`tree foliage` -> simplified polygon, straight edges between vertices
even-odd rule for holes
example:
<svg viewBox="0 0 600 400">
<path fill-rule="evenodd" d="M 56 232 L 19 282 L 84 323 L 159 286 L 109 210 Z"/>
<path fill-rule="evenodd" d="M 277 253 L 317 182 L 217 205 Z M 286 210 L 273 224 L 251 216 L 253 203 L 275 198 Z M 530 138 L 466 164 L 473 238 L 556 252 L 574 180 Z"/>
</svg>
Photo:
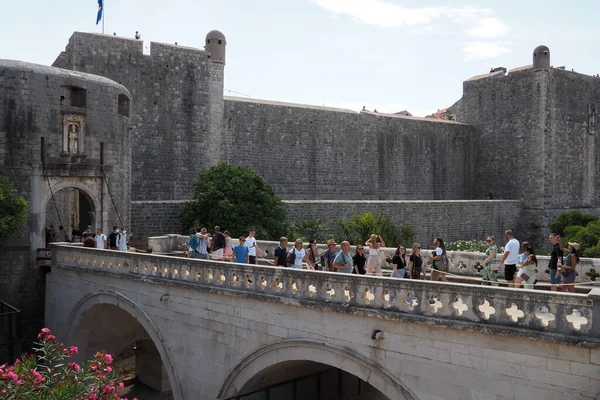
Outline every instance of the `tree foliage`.
<svg viewBox="0 0 600 400">
<path fill-rule="evenodd" d="M 550 229 L 563 237 L 563 243 L 566 247 L 567 242 L 575 242 L 581 245 L 580 256 L 587 257 L 600 257 L 600 218 L 590 215 L 583 214 L 576 211 L 572 211 L 560 215 L 557 220 L 549 225 Z"/>
<path fill-rule="evenodd" d="M 184 226 L 190 230 L 195 227 L 204 226 L 210 229 L 218 224 L 223 230 L 229 230 L 233 237 L 246 234 L 250 228 L 256 229 L 257 237 L 264 240 L 268 239 L 275 240 L 285 233 L 286 215 L 286 209 L 280 197 L 275 194 L 271 186 L 259 175 L 249 167 L 242 167 L 224 163 L 220 163 L 201 173 L 195 181 L 193 186 L 194 196 L 193 200 L 185 204 L 182 219 Z"/>
<path fill-rule="evenodd" d="M 579 226 L 584 227 L 590 222 L 598 220 L 598 218 L 592 215 L 584 214 L 578 211 L 571 211 L 562 214 L 553 222 L 549 224 L 550 231 L 556 233 L 559 235 L 564 236 L 566 228 L 572 226 Z"/>
<path fill-rule="evenodd" d="M 353 244 L 363 243 L 367 241 L 372 234 L 380 234 L 388 247 L 394 247 L 400 244 L 410 248 L 414 239 L 414 230 L 409 225 L 404 225 L 400 228 L 397 227 L 388 215 L 380 214 L 375 216 L 368 212 L 364 212 L 360 214 L 355 214 L 347 220 L 341 219 L 338 220 L 338 227 L 336 237 L 338 241 L 346 240 Z"/>
<path fill-rule="evenodd" d="M 315 220 L 306 220 L 290 223 L 287 236 L 289 240 L 302 239 L 305 243 L 309 240 L 313 239 L 320 243 L 324 242 L 331 238 L 331 234 L 330 230 L 323 219 L 317 219 Z"/>
<path fill-rule="evenodd" d="M 6 177 L 0 177 L 0 246 L 15 232 L 23 226 L 27 219 L 28 215 L 28 204 L 26 200 L 19 195 Z"/>
</svg>

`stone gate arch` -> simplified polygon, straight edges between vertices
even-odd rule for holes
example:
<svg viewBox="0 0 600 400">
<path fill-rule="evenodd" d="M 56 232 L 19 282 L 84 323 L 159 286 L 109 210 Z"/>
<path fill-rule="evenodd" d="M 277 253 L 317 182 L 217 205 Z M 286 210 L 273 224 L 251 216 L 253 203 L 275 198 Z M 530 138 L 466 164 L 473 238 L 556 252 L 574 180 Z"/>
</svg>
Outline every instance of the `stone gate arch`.
<svg viewBox="0 0 600 400">
<path fill-rule="evenodd" d="M 160 356 L 168 377 L 174 400 L 183 400 L 181 386 L 179 378 L 173 363 L 173 358 L 162 334 L 158 328 L 147 314 L 132 300 L 122 293 L 111 290 L 99 290 L 88 294 L 79 300 L 79 302 L 75 305 L 68 318 L 67 339 L 69 344 L 73 344 L 79 346 L 83 355 L 88 347 L 88 338 L 83 335 L 78 336 L 78 332 L 82 329 L 81 325 L 85 318 L 87 313 L 95 307 L 101 305 L 110 305 L 115 306 L 127 313 L 137 321 L 144 329 L 147 334 L 149 340 L 151 340 Z"/>
<path fill-rule="evenodd" d="M 419 400 L 413 393 L 386 370 L 379 365 L 351 350 L 312 340 L 304 339 L 291 339 L 280 341 L 263 347 L 243 359 L 230 373 L 220 390 L 218 398 L 223 399 L 236 395 L 251 379 L 262 371 L 276 364 L 292 361 L 310 361 L 331 366 L 347 372 L 370 384 L 379 391 L 390 399 L 399 400 Z"/>
<path fill-rule="evenodd" d="M 32 229 L 30 235 L 32 250 L 39 248 L 44 247 L 45 237 L 46 210 L 48 205 L 52 200 L 52 195 L 57 193 L 64 189 L 74 188 L 78 190 L 85 195 L 94 211 L 96 224 L 106 229 L 109 223 L 108 218 L 108 209 L 107 196 L 103 196 L 103 181 L 98 177 L 90 177 L 48 176 L 46 177 L 41 175 L 33 175 L 33 189 L 30 208 L 33 220 Z"/>
</svg>

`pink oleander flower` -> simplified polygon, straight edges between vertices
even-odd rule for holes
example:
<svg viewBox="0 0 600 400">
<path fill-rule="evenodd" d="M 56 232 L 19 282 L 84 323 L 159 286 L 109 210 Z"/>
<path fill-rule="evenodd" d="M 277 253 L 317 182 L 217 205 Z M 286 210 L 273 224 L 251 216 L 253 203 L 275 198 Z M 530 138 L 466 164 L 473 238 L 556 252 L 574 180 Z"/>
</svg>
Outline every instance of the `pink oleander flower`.
<svg viewBox="0 0 600 400">
<path fill-rule="evenodd" d="M 19 376 L 12 371 L 9 371 L 6 375 L 7 378 L 15 382 L 18 380 L 19 380 Z"/>
<path fill-rule="evenodd" d="M 122 382 L 121 381 L 118 385 L 119 388 L 122 389 L 124 388 L 124 383 Z"/>
<path fill-rule="evenodd" d="M 75 346 L 71 346 L 69 349 L 69 355 L 72 356 L 76 355 L 78 352 L 78 348 Z"/>
<path fill-rule="evenodd" d="M 104 359 L 107 364 L 111 364 L 113 360 L 112 356 L 109 354 L 104 354 Z"/>
<path fill-rule="evenodd" d="M 76 363 L 75 362 L 72 362 L 68 363 L 68 366 L 73 369 L 73 370 L 77 372 L 80 371 L 81 367 Z"/>
<path fill-rule="evenodd" d="M 112 372 L 112 367 L 108 366 L 104 369 L 104 372 L 108 373 Z"/>
<path fill-rule="evenodd" d="M 106 393 L 114 393 L 115 391 L 115 387 L 112 385 L 108 385 L 104 387 L 103 392 Z"/>
<path fill-rule="evenodd" d="M 39 372 L 33 369 L 29 371 L 31 372 L 31 373 L 34 378 L 35 382 L 36 385 L 38 386 L 46 380 Z"/>
</svg>

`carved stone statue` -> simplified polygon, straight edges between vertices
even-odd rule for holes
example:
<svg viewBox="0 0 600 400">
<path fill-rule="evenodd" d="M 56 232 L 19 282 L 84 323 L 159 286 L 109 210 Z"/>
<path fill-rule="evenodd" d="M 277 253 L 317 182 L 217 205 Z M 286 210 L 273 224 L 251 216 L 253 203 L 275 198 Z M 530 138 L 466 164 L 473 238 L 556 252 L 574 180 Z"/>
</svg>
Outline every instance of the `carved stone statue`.
<svg viewBox="0 0 600 400">
<path fill-rule="evenodd" d="M 68 142 L 68 149 L 69 153 L 76 154 L 79 152 L 79 126 L 76 124 L 69 124 Z"/>
</svg>

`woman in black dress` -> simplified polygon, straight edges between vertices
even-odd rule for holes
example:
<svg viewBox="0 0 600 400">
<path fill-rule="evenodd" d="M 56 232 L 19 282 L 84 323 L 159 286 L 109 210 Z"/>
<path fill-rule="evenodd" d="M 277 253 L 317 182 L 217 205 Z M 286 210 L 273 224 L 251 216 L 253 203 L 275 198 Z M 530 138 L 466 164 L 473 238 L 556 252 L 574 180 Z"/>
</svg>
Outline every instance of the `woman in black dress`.
<svg viewBox="0 0 600 400">
<path fill-rule="evenodd" d="M 356 252 L 353 258 L 354 265 L 353 274 L 366 274 L 365 266 L 366 260 L 366 258 L 364 254 L 364 250 L 363 245 L 360 244 L 356 246 Z"/>
<path fill-rule="evenodd" d="M 423 261 L 420 255 L 421 247 L 419 243 L 414 243 L 412 247 L 412 253 L 409 259 L 408 267 L 409 273 L 409 277 L 412 279 L 421 279 L 422 269 L 422 265 Z"/>
</svg>

